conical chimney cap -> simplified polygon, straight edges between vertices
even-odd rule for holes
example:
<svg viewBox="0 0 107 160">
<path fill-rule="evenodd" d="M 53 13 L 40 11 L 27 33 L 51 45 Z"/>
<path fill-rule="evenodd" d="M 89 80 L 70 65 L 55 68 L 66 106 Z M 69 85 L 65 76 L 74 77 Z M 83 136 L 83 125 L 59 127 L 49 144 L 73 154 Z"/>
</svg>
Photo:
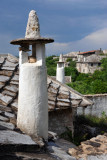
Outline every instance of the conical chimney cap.
<svg viewBox="0 0 107 160">
<path fill-rule="evenodd" d="M 27 25 L 26 30 L 25 38 L 39 38 L 40 36 L 40 29 L 38 17 L 36 13 L 36 11 L 32 10 L 31 10 L 29 14 L 28 21 Z"/>
<path fill-rule="evenodd" d="M 40 43 L 45 43 L 43 44 L 50 43 L 54 42 L 54 40 L 50 38 L 45 38 L 40 36 L 40 29 L 39 22 L 36 12 L 37 11 L 31 10 L 29 14 L 28 21 L 26 29 L 25 38 L 16 39 L 11 41 L 10 44 L 17 45 L 25 46 L 26 44 L 27 46 L 30 45 Z"/>
</svg>

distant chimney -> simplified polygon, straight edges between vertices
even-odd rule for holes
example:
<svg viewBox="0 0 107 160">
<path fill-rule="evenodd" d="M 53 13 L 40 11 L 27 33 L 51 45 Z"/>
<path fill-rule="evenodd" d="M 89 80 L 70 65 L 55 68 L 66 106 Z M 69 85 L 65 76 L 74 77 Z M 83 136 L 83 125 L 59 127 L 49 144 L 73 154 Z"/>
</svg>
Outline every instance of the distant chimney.
<svg viewBox="0 0 107 160">
<path fill-rule="evenodd" d="M 57 62 L 57 67 L 56 76 L 56 80 L 60 81 L 61 83 L 65 83 L 65 73 L 64 68 L 63 55 L 61 54 L 60 53 L 59 62 Z"/>
<path fill-rule="evenodd" d="M 33 10 L 29 13 L 29 17 L 26 32 L 25 38 L 11 41 L 10 43 L 16 45 L 20 45 L 19 52 L 20 71 L 19 78 L 19 90 L 18 109 L 17 126 L 25 133 L 35 137 L 42 137 L 45 139 L 49 138 L 48 137 L 48 106 L 47 85 L 47 76 L 45 62 L 45 44 L 53 42 L 55 40 L 48 38 L 44 38 L 40 37 L 40 30 L 39 25 L 38 18 L 35 11 Z M 28 57 L 27 51 L 29 51 L 29 46 L 31 45 L 32 47 L 32 56 Z"/>
<path fill-rule="evenodd" d="M 63 62 L 63 54 L 60 54 L 59 58 L 59 62 Z"/>
</svg>

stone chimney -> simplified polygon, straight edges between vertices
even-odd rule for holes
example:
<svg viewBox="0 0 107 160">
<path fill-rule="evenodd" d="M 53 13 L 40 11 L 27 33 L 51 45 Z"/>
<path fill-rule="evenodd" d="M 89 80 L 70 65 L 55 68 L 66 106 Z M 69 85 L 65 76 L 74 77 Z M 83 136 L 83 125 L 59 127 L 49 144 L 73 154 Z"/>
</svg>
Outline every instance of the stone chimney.
<svg viewBox="0 0 107 160">
<path fill-rule="evenodd" d="M 64 68 L 63 55 L 61 54 L 60 53 L 59 62 L 57 62 L 57 67 L 56 76 L 56 80 L 60 81 L 61 83 L 65 83 L 65 73 Z"/>
<path fill-rule="evenodd" d="M 40 35 L 40 31 L 38 18 L 36 13 L 33 9 L 29 14 L 28 23 L 27 25 L 25 38 L 21 39 L 17 39 L 10 42 L 12 44 L 16 45 L 20 45 L 19 50 L 19 63 L 20 67 L 19 82 L 19 91 L 18 108 L 17 127 L 21 129 L 22 131 L 31 136 L 38 137 L 42 137 L 45 139 L 49 138 L 48 137 L 48 106 L 47 85 L 47 76 L 45 62 L 45 44 L 53 42 L 55 40 L 48 38 L 42 38 Z M 29 58 L 28 56 L 29 46 L 31 45 L 32 47 L 32 54 Z"/>
</svg>

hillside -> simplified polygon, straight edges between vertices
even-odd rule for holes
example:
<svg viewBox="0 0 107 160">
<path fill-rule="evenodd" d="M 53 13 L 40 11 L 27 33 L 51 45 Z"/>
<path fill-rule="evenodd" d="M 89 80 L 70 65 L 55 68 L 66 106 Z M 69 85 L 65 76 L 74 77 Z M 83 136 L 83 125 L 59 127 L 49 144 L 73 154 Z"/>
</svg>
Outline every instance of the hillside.
<svg viewBox="0 0 107 160">
<path fill-rule="evenodd" d="M 72 59 L 68 59 L 66 60 L 70 62 L 69 67 L 65 67 L 65 76 L 71 76 L 72 78 L 72 83 L 66 84 L 69 86 L 73 88 L 79 92 L 83 94 L 94 94 L 103 93 L 107 93 L 107 58 L 105 58 L 101 60 L 101 67 L 102 67 L 101 71 L 96 70 L 93 74 L 89 74 L 79 73 L 76 68 L 76 64 Z M 55 76 L 56 74 L 56 68 L 58 59 L 53 59 L 53 56 L 49 56 L 51 57 L 47 57 L 46 60 L 47 70 L 47 74 L 51 76 Z"/>
</svg>

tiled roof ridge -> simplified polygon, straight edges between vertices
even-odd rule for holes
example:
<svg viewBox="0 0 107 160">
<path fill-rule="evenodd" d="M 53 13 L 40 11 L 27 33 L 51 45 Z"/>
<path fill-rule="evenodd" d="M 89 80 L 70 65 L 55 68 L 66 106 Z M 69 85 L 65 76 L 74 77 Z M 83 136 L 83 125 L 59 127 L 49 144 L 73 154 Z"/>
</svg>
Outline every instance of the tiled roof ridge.
<svg viewBox="0 0 107 160">
<path fill-rule="evenodd" d="M 18 62 L 19 60 L 19 58 L 9 53 L 8 52 L 8 56 L 9 56 L 17 60 Z"/>
<path fill-rule="evenodd" d="M 80 95 L 78 96 L 84 97 L 82 98 L 90 103 L 89 105 L 92 105 L 94 103 L 92 101 L 83 95 L 72 88 L 66 85 L 67 84 L 62 84 L 62 83 L 56 80 L 50 76 L 48 75 L 47 77 L 53 81 L 56 82 L 62 86 L 66 88 L 71 92 L 75 92 L 73 93 Z M 71 96 L 72 98 L 72 93 Z"/>
<path fill-rule="evenodd" d="M 90 50 L 92 51 L 81 52 L 78 54 L 83 54 L 92 53 L 97 51 L 99 50 Z"/>
</svg>

